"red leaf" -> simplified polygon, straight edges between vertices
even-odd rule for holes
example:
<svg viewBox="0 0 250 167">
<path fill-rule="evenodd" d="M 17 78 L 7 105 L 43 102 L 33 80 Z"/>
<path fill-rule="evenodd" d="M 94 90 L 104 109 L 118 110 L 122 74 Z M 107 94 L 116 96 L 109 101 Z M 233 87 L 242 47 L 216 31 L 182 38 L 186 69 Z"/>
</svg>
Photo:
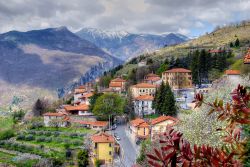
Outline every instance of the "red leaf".
<svg viewBox="0 0 250 167">
<path fill-rule="evenodd" d="M 242 124 L 250 124 L 250 120 L 246 119 L 239 119 L 235 121 Z"/>
<path fill-rule="evenodd" d="M 148 163 L 154 167 L 162 167 L 159 163 L 155 162 L 149 160 Z"/>
<path fill-rule="evenodd" d="M 171 159 L 176 153 L 175 149 L 174 151 L 168 154 L 164 157 L 164 161 Z"/>
<path fill-rule="evenodd" d="M 148 158 L 152 159 L 153 160 L 159 161 L 160 160 L 156 157 L 150 154 L 146 154 Z"/>
<path fill-rule="evenodd" d="M 168 145 L 164 147 L 161 147 L 162 151 L 167 151 L 171 149 L 172 148 L 174 147 L 170 145 Z"/>
<path fill-rule="evenodd" d="M 156 149 L 154 149 L 155 152 L 158 158 L 159 158 L 162 162 L 163 158 L 160 152 Z"/>
<path fill-rule="evenodd" d="M 189 167 L 190 166 L 190 162 L 186 160 L 185 159 L 182 165 L 182 167 Z"/>
</svg>

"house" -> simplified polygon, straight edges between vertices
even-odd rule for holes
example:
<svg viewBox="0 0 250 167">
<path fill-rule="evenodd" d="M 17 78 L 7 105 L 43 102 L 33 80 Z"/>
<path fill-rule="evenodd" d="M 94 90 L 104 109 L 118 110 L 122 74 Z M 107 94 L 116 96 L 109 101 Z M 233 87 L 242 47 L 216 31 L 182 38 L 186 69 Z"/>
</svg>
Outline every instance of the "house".
<svg viewBox="0 0 250 167">
<path fill-rule="evenodd" d="M 155 111 L 152 107 L 152 103 L 154 99 L 154 97 L 150 95 L 143 95 L 135 97 L 134 104 L 134 110 L 136 115 L 140 116 L 149 115 L 155 113 Z"/>
<path fill-rule="evenodd" d="M 149 137 L 150 135 L 150 127 L 148 123 L 142 119 L 140 118 L 136 118 L 136 119 L 129 122 L 129 128 L 130 136 L 134 142 L 135 141 L 138 139 L 145 139 Z"/>
<path fill-rule="evenodd" d="M 139 96 L 146 95 L 154 96 L 156 91 L 156 85 L 151 84 L 147 83 L 138 83 L 138 84 L 131 86 L 131 91 L 133 99 L 134 98 Z"/>
<path fill-rule="evenodd" d="M 192 78 L 191 71 L 187 69 L 181 68 L 176 68 L 169 70 L 165 71 L 162 75 L 162 79 L 164 83 L 168 83 L 172 89 L 176 90 L 183 89 L 187 89 L 192 88 Z"/>
<path fill-rule="evenodd" d="M 98 134 L 96 134 L 90 137 L 91 143 L 91 158 L 94 164 L 96 160 L 99 160 L 103 163 L 101 164 L 106 164 L 106 165 L 110 164 L 110 166 L 113 162 L 114 157 L 115 153 L 115 141 L 114 137 L 106 133 L 102 132 Z"/>
<path fill-rule="evenodd" d="M 56 126 L 61 127 L 65 127 L 69 124 L 68 120 L 69 122 L 69 118 L 66 113 L 56 113 L 48 112 L 43 114 L 44 119 L 44 123 L 45 127 Z"/>
<path fill-rule="evenodd" d="M 226 69 L 225 74 L 227 78 L 228 79 L 234 81 L 238 81 L 240 78 L 240 71 L 238 70 L 227 70 Z"/>
<path fill-rule="evenodd" d="M 74 104 L 80 103 L 79 98 L 84 95 L 87 91 L 85 87 L 86 86 L 81 85 L 83 86 L 80 86 L 74 89 Z"/>
<path fill-rule="evenodd" d="M 65 105 L 63 106 L 66 112 L 69 114 L 81 116 L 90 116 L 94 115 L 90 112 L 89 111 L 89 105 L 85 104 L 79 104 L 81 105 L 73 106 L 69 105 Z"/>
<path fill-rule="evenodd" d="M 127 81 L 121 78 L 116 78 L 112 80 L 111 81 L 109 84 L 109 88 L 110 88 L 120 93 L 125 91 L 126 82 Z"/>
<path fill-rule="evenodd" d="M 248 49 L 248 51 L 246 55 L 244 57 L 244 64 L 250 64 L 250 49 Z"/>
<path fill-rule="evenodd" d="M 138 67 L 143 67 L 147 65 L 146 61 L 142 61 L 138 63 Z"/>
<path fill-rule="evenodd" d="M 158 75 L 151 73 L 149 74 L 144 77 L 144 81 L 147 83 L 153 84 L 156 85 L 160 85 L 162 81 L 160 77 Z"/>
<path fill-rule="evenodd" d="M 85 104 L 90 105 L 90 99 L 93 95 L 92 91 L 91 93 L 87 93 L 83 95 L 80 97 L 79 98 L 79 104 Z"/>
<path fill-rule="evenodd" d="M 101 131 L 106 130 L 108 127 L 108 122 L 106 121 L 85 121 L 79 120 L 75 120 L 71 122 L 74 123 L 78 124 L 83 127 L 89 128 L 94 130 Z"/>
<path fill-rule="evenodd" d="M 161 116 L 157 118 L 153 119 L 150 121 L 151 129 L 151 139 L 154 139 L 155 136 L 166 131 L 167 127 L 170 127 L 177 124 L 178 123 L 178 119 L 174 118 L 175 117 L 168 116 L 162 115 L 164 116 Z"/>
</svg>

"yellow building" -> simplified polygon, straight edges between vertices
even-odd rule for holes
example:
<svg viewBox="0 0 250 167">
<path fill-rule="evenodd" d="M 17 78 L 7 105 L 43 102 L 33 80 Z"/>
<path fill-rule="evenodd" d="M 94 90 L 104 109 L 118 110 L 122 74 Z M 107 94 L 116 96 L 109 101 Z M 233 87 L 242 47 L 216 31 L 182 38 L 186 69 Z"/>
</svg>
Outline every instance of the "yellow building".
<svg viewBox="0 0 250 167">
<path fill-rule="evenodd" d="M 131 86 L 131 91 L 132 95 L 134 98 L 139 96 L 146 95 L 154 96 L 156 91 L 156 85 L 155 85 L 148 83 L 141 83 Z"/>
<path fill-rule="evenodd" d="M 94 164 L 96 160 L 100 160 L 102 163 L 103 164 L 112 164 L 113 162 L 115 151 L 115 141 L 114 137 L 106 133 L 102 132 L 101 133 L 91 136 L 92 148 L 91 146 L 92 154 L 92 160 Z"/>
<path fill-rule="evenodd" d="M 165 115 L 161 116 L 157 118 L 153 119 L 150 121 L 151 129 L 151 137 L 153 140 L 155 136 L 159 136 L 157 135 L 165 132 L 166 132 L 168 126 L 169 127 L 173 126 L 178 123 L 178 119 L 175 118 L 170 116 L 163 116 Z"/>
<path fill-rule="evenodd" d="M 172 89 L 183 89 L 192 88 L 192 78 L 191 71 L 183 68 L 175 68 L 164 72 L 162 75 L 162 79 L 164 83 L 168 83 Z"/>
<path fill-rule="evenodd" d="M 141 118 L 137 118 L 137 119 L 130 121 L 129 126 L 131 138 L 135 141 L 137 139 L 144 139 L 148 138 L 150 133 L 149 124 L 142 119 Z"/>
</svg>

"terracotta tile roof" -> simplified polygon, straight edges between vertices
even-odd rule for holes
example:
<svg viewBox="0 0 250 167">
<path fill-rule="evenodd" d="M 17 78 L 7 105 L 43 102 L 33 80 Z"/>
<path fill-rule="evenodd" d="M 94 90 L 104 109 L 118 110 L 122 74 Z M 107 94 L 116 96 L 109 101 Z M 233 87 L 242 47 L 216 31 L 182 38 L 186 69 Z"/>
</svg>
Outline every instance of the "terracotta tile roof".
<svg viewBox="0 0 250 167">
<path fill-rule="evenodd" d="M 98 134 L 91 136 L 91 140 L 95 143 L 114 143 L 115 141 L 114 137 L 106 133 L 102 132 L 99 134 Z"/>
<path fill-rule="evenodd" d="M 240 75 L 240 71 L 238 70 L 226 70 L 225 73 L 227 75 Z"/>
<path fill-rule="evenodd" d="M 122 82 L 110 82 L 109 87 L 122 87 Z"/>
<path fill-rule="evenodd" d="M 74 93 L 77 94 L 85 93 L 87 91 L 84 89 L 75 89 Z"/>
<path fill-rule="evenodd" d="M 135 85 L 133 85 L 133 87 L 140 88 L 156 88 L 156 86 L 152 84 L 146 83 L 139 83 Z"/>
<path fill-rule="evenodd" d="M 138 128 L 139 127 L 143 127 L 141 128 L 145 127 L 149 127 L 149 124 L 146 122 L 139 124 Z"/>
<path fill-rule="evenodd" d="M 250 48 L 244 58 L 244 64 L 250 64 Z"/>
<path fill-rule="evenodd" d="M 135 127 L 137 127 L 141 125 L 142 124 L 145 126 L 147 124 L 143 119 L 139 118 L 137 118 L 131 121 L 130 122 L 131 125 Z M 146 124 L 144 124 L 145 122 Z"/>
<path fill-rule="evenodd" d="M 146 78 L 153 77 L 160 77 L 156 74 L 152 73 L 148 74 L 144 77 Z"/>
<path fill-rule="evenodd" d="M 177 73 L 175 72 L 186 73 L 190 72 L 192 71 L 187 69 L 181 68 L 173 68 L 173 69 L 165 71 L 164 73 Z"/>
<path fill-rule="evenodd" d="M 102 92 L 115 92 L 117 91 L 111 88 L 105 88 L 107 89 L 103 89 Z"/>
<path fill-rule="evenodd" d="M 106 121 L 88 121 L 74 120 L 75 121 L 71 121 L 73 122 L 86 125 L 89 125 L 103 127 L 108 126 L 108 122 Z"/>
<path fill-rule="evenodd" d="M 88 93 L 86 94 L 85 94 L 78 99 L 88 98 L 93 96 L 93 93 Z"/>
<path fill-rule="evenodd" d="M 125 82 L 127 81 L 121 78 L 116 78 L 110 81 L 113 82 Z"/>
<path fill-rule="evenodd" d="M 161 80 L 161 78 L 157 76 L 158 77 L 149 77 L 144 80 L 148 81 L 153 81 L 153 82 Z"/>
<path fill-rule="evenodd" d="M 151 125 L 154 125 L 167 120 L 171 120 L 175 122 L 172 124 L 176 124 L 178 121 L 179 120 L 175 118 L 170 116 L 161 116 L 157 118 L 151 120 Z"/>
<path fill-rule="evenodd" d="M 147 95 L 140 95 L 142 96 L 138 96 L 134 99 L 138 100 L 143 101 L 151 101 L 155 98 L 153 96 Z"/>
<path fill-rule="evenodd" d="M 78 89 L 85 89 L 85 86 L 83 85 L 81 85 L 76 88 Z"/>
<path fill-rule="evenodd" d="M 214 50 L 209 50 L 209 53 L 220 53 L 224 52 L 224 50 L 216 49 L 212 49 Z"/>
<path fill-rule="evenodd" d="M 86 104 L 79 104 L 81 105 L 73 106 L 69 105 L 65 105 L 64 107 L 66 111 L 88 111 L 89 110 L 89 106 Z"/>
<path fill-rule="evenodd" d="M 46 112 L 48 113 L 44 113 L 43 116 L 54 116 L 61 117 L 67 115 L 64 113 L 58 113 Z"/>
</svg>

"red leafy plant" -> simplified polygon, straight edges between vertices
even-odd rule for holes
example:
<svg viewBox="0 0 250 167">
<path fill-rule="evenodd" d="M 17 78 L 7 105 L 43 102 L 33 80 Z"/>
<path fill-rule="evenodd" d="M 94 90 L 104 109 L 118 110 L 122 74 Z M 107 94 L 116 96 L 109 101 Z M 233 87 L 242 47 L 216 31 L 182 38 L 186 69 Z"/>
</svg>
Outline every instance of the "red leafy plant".
<svg viewBox="0 0 250 167">
<path fill-rule="evenodd" d="M 226 136 L 223 137 L 223 141 L 227 143 L 230 148 L 226 147 L 218 148 L 210 147 L 209 145 L 205 145 L 199 146 L 195 145 L 191 147 L 190 143 L 182 137 L 182 133 L 178 132 L 171 128 L 167 130 L 168 131 L 161 135 L 159 141 L 160 145 L 163 145 L 158 149 L 154 148 L 154 154 L 147 154 L 148 163 L 155 167 L 165 167 L 169 166 L 174 167 L 178 166 L 189 167 L 205 167 L 209 166 L 214 167 L 238 167 L 242 166 L 241 161 L 243 159 L 246 152 L 245 148 L 246 140 L 241 139 L 241 132 L 240 125 L 245 124 L 250 124 L 249 116 L 250 110 L 248 107 L 248 104 L 250 100 L 250 93 L 243 86 L 239 85 L 231 94 L 232 98 L 232 102 L 224 104 L 223 100 L 216 100 L 212 103 L 205 102 L 202 94 L 196 94 L 196 107 L 199 107 L 203 104 L 208 105 L 211 109 L 208 114 L 210 114 L 214 112 L 218 112 L 219 114 L 217 119 L 221 121 L 227 121 L 227 126 L 223 129 L 217 129 L 225 132 Z"/>
</svg>

